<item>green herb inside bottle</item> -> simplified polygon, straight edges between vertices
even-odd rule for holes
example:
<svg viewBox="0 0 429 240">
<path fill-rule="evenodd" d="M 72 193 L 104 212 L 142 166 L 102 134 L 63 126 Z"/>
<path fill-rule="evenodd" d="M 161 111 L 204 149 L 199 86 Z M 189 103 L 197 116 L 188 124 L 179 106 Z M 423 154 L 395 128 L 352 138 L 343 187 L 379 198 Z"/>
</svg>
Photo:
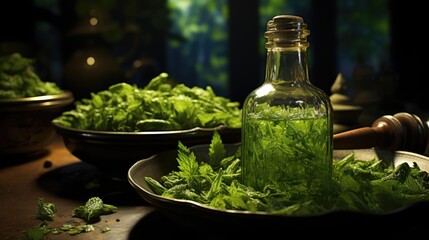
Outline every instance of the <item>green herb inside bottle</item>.
<svg viewBox="0 0 429 240">
<path fill-rule="evenodd" d="M 285 109 L 281 107 L 269 107 L 265 104 L 258 107 L 265 110 L 247 115 L 245 123 L 242 130 L 246 132 L 246 137 L 242 142 L 243 150 L 243 181 L 257 190 L 264 191 L 264 187 L 272 187 L 281 189 L 287 192 L 300 192 L 304 195 L 312 196 L 316 192 L 331 178 L 332 168 L 332 155 L 327 154 L 329 150 L 330 125 L 326 116 L 315 117 L 306 115 L 305 110 L 289 109 Z"/>
</svg>

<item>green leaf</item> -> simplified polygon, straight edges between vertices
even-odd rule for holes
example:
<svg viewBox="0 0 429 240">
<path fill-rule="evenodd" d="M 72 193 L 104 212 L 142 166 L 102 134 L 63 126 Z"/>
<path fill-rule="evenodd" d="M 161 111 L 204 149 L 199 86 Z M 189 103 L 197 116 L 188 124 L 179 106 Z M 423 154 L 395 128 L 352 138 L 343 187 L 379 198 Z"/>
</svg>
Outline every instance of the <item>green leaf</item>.
<svg viewBox="0 0 429 240">
<path fill-rule="evenodd" d="M 47 235 L 50 231 L 51 230 L 47 223 L 44 222 L 40 224 L 40 225 L 29 228 L 25 230 L 24 235 L 21 240 L 45 240 L 47 239 Z"/>
<path fill-rule="evenodd" d="M 382 179 L 382 180 L 386 181 L 387 180 L 398 180 L 400 184 L 404 183 L 411 171 L 410 166 L 407 164 L 409 163 L 404 162 L 397 166 L 393 172 L 387 176 Z"/>
<path fill-rule="evenodd" d="M 217 131 L 214 131 L 211 142 L 209 148 L 209 156 L 210 162 L 208 163 L 212 166 L 213 170 L 218 171 L 221 166 L 221 161 L 225 158 L 226 152 L 224 148 L 223 142 L 220 135 Z"/>
<path fill-rule="evenodd" d="M 186 147 L 183 143 L 179 141 L 178 144 L 178 157 L 176 158 L 178 163 L 178 167 L 181 171 L 178 173 L 180 177 L 182 177 L 186 179 L 188 179 L 197 174 L 198 174 L 198 170 L 199 166 L 198 162 L 196 161 L 196 157 L 194 153 L 190 151 L 188 147 Z"/>
<path fill-rule="evenodd" d="M 155 91 L 159 89 L 163 85 L 168 83 L 168 77 L 169 77 L 167 73 L 162 73 L 160 74 L 149 82 L 144 88 L 146 90 L 155 90 Z"/>
<path fill-rule="evenodd" d="M 221 168 L 212 183 L 210 190 L 207 192 L 206 197 L 209 201 L 216 197 L 221 191 L 222 176 L 223 172 Z"/>
<path fill-rule="evenodd" d="M 156 180 L 150 177 L 146 176 L 144 179 L 145 181 L 155 194 L 162 195 L 166 190 L 166 188 Z"/>
</svg>

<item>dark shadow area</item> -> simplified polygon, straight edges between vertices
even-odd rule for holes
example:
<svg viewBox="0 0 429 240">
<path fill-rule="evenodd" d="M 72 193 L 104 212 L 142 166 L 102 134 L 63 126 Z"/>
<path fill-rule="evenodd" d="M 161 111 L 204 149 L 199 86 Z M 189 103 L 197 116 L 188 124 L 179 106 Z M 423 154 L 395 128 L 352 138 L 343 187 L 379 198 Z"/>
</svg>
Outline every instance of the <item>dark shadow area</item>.
<svg viewBox="0 0 429 240">
<path fill-rule="evenodd" d="M 226 229 L 215 225 L 207 226 L 209 228 L 202 228 L 197 225 L 193 227 L 188 225 L 183 224 L 183 222 L 174 220 L 170 218 L 162 212 L 158 211 L 154 211 L 144 217 L 134 226 L 129 235 L 129 240 L 150 239 L 186 239 L 190 240 L 197 239 L 243 239 L 243 237 L 252 237 L 246 234 L 247 229 L 234 229 L 238 232 L 231 232 L 230 229 Z"/>
<path fill-rule="evenodd" d="M 426 224 L 418 215 L 409 215 L 425 212 L 428 208 L 423 206 L 418 206 L 417 208 L 413 208 L 406 212 L 397 214 L 392 219 L 388 216 L 371 218 L 365 217 L 356 217 L 352 222 L 347 214 L 335 214 L 328 218 L 313 219 L 309 217 L 308 221 L 281 221 L 277 222 L 269 221 L 250 222 L 244 221 L 229 221 L 232 219 L 226 219 L 221 223 L 215 218 L 211 219 L 215 221 L 207 221 L 210 217 L 210 215 L 205 216 L 206 220 L 201 221 L 201 217 L 194 217 L 190 219 L 183 215 L 176 215 L 159 211 L 154 211 L 144 217 L 134 226 L 129 235 L 129 240 L 146 239 L 236 239 L 255 239 L 255 237 L 260 237 L 264 239 L 285 239 L 291 236 L 308 237 L 321 237 L 349 236 L 358 237 L 381 236 L 385 237 L 400 236 L 418 236 Z"/>
<path fill-rule="evenodd" d="M 22 154 L 6 154 L 0 155 L 0 160 L 1 158 L 0 164 L 0 168 L 3 168 L 17 165 L 36 160 L 48 155 L 49 155 L 50 151 L 47 149 L 46 149 L 39 151 L 30 153 Z"/>
<path fill-rule="evenodd" d="M 51 192 L 59 196 L 84 201 L 88 200 L 90 197 L 99 196 L 104 202 L 115 205 L 122 206 L 145 205 L 145 201 L 139 197 L 127 180 L 123 179 L 114 179 L 105 175 L 96 168 L 83 162 L 80 162 L 55 169 L 41 176 L 37 181 L 38 184 L 47 191 Z"/>
</svg>

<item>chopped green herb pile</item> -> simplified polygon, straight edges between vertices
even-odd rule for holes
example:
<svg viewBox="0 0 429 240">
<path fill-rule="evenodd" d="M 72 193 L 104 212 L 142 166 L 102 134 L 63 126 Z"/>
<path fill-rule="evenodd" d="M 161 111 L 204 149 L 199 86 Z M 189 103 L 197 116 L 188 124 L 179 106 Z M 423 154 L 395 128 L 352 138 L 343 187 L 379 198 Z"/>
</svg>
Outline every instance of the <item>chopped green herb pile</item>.
<svg viewBox="0 0 429 240">
<path fill-rule="evenodd" d="M 178 144 L 178 170 L 161 177 L 159 181 L 149 177 L 144 178 L 154 193 L 168 198 L 192 200 L 202 204 L 223 210 L 229 209 L 235 210 L 268 212 L 274 214 L 301 215 L 315 215 L 335 210 L 357 211 L 378 214 L 383 213 L 421 201 L 429 201 L 429 180 L 428 173 L 421 170 L 415 162 L 411 165 L 405 162 L 395 167 L 391 164 L 378 159 L 362 160 L 356 159 L 353 152 L 343 159 L 333 160 L 333 178 L 326 186 L 320 197 L 303 201 L 301 191 L 294 191 L 288 192 L 282 191 L 270 185 L 266 186 L 263 191 L 257 191 L 241 183 L 240 150 L 232 155 L 227 155 L 222 140 L 216 131 L 209 147 L 209 162 L 198 161 L 195 154 L 180 142 Z"/>
<path fill-rule="evenodd" d="M 108 204 L 104 204 L 101 198 L 95 197 L 93 197 L 88 200 L 84 206 L 80 206 L 76 208 L 72 211 L 72 216 L 84 219 L 87 222 L 93 222 L 99 219 L 99 216 L 102 215 L 109 214 L 117 210 L 117 207 Z"/>
<path fill-rule="evenodd" d="M 162 73 L 153 79 L 143 88 L 125 83 L 114 84 L 106 90 L 91 94 L 91 99 L 84 99 L 75 102 L 75 109 L 65 112 L 58 118 L 54 122 L 67 127 L 89 130 L 128 132 L 159 130 L 179 130 L 200 127 L 208 128 L 222 125 L 237 127 L 241 127 L 241 111 L 239 107 L 239 102 L 232 102 L 228 99 L 215 94 L 210 86 L 205 89 L 197 87 L 190 88 L 182 84 L 173 85 L 167 73 Z"/>
<path fill-rule="evenodd" d="M 42 81 L 36 72 L 33 65 L 34 61 L 35 60 L 23 57 L 18 53 L 13 53 L 12 55 L 0 56 L 0 99 L 2 99 L 32 97 L 46 95 L 52 95 L 59 94 L 63 92 L 54 82 L 46 82 Z"/>
<path fill-rule="evenodd" d="M 56 211 L 57 211 L 55 205 L 52 203 L 46 203 L 44 200 L 44 198 L 39 198 L 38 201 L 38 205 L 37 218 L 43 221 L 53 221 L 55 217 Z"/>
<path fill-rule="evenodd" d="M 30 228 L 25 231 L 22 240 L 46 240 L 48 234 L 60 234 L 64 232 L 71 236 L 95 230 L 93 225 L 91 223 L 98 221 L 100 216 L 116 212 L 117 207 L 109 204 L 104 204 L 101 198 L 97 197 L 93 197 L 88 200 L 84 206 L 79 206 L 72 211 L 71 216 L 74 217 L 80 218 L 86 221 L 86 224 L 74 222 L 70 222 L 58 227 L 54 227 L 50 226 L 49 222 L 54 220 L 56 212 L 56 206 L 52 203 L 46 203 L 43 198 L 39 198 L 38 201 L 37 218 L 43 221 L 38 225 Z M 100 231 L 103 233 L 110 231 L 110 227 L 103 227 Z"/>
</svg>

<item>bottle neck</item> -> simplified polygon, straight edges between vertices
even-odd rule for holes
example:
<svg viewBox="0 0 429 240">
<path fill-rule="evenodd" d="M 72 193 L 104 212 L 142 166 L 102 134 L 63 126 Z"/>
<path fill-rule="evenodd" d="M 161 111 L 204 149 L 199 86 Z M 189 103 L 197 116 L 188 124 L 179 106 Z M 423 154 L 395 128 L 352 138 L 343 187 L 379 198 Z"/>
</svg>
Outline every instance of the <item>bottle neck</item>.
<svg viewBox="0 0 429 240">
<path fill-rule="evenodd" d="M 300 82 L 304 83 L 309 81 L 308 77 L 308 73 L 307 52 L 306 47 L 299 46 L 301 47 L 281 48 L 277 48 L 267 49 L 267 57 L 266 68 L 265 83 L 275 83 L 286 82 L 292 84 L 299 84 Z"/>
<path fill-rule="evenodd" d="M 301 17 L 289 15 L 281 15 L 275 17 L 267 23 L 267 30 L 264 35 L 267 40 L 265 46 L 267 50 L 267 57 L 265 83 L 283 82 L 296 83 L 304 83 L 309 81 L 308 77 L 307 50 L 309 44 L 306 37 L 311 33 Z"/>
</svg>

